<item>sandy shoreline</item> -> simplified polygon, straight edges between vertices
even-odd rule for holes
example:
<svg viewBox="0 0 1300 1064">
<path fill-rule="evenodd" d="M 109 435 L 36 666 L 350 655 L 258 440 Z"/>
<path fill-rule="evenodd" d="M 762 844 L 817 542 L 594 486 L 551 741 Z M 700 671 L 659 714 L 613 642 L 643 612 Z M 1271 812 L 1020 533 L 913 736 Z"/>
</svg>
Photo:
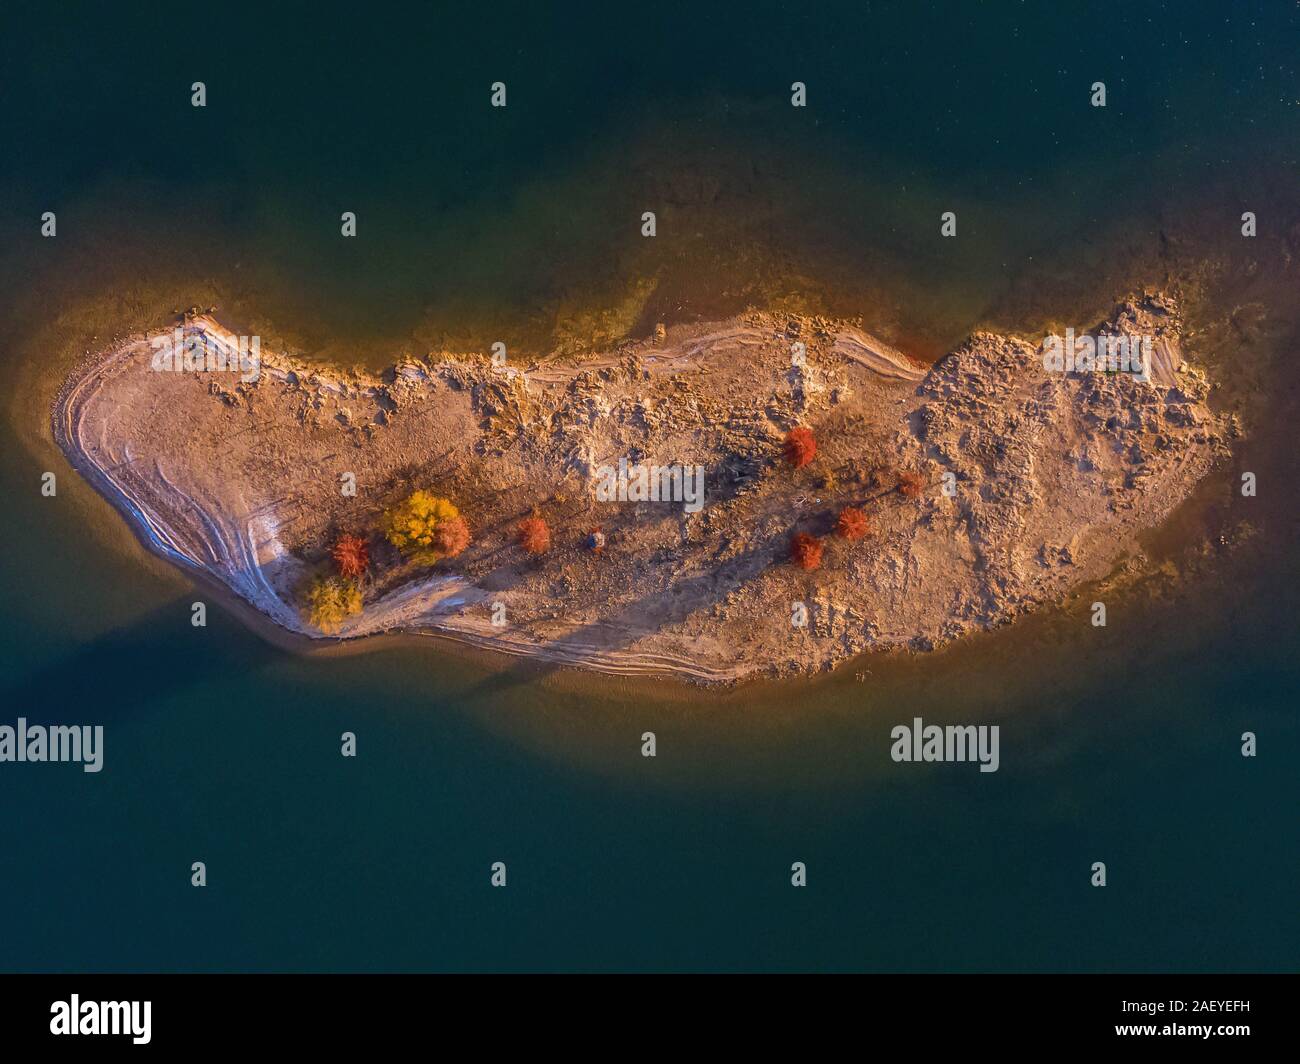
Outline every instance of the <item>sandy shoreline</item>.
<svg viewBox="0 0 1300 1064">
<path fill-rule="evenodd" d="M 670 333 L 575 365 L 501 369 L 475 357 L 400 364 L 384 377 L 323 371 L 263 352 L 261 379 L 241 386 L 228 373 L 150 373 L 150 336 L 136 336 L 79 366 L 57 395 L 52 421 L 55 440 L 81 474 L 124 515 L 150 550 L 244 601 L 297 648 L 322 643 L 292 599 L 326 532 L 382 504 L 384 481 L 410 480 L 412 456 L 441 455 L 413 475 L 455 488 L 477 536 L 470 557 L 384 586 L 337 634 L 343 640 L 390 632 L 426 632 L 482 649 L 620 675 L 674 674 L 702 684 L 821 670 L 867 649 L 926 649 L 1003 622 L 1108 571 L 1128 549 L 1127 534 L 1158 524 L 1227 451 L 1217 421 L 1204 404 L 1205 382 L 1182 371 L 1173 303 L 1127 304 L 1128 326 L 1158 332 L 1161 355 L 1153 385 L 1085 375 L 1047 380 L 1024 342 L 982 334 L 928 370 L 848 324 L 754 315 Z M 664 457 L 698 455 L 718 470 L 704 514 L 634 502 L 603 510 L 582 497 L 595 461 L 637 452 Z M 793 530 L 823 534 L 836 506 L 870 507 L 878 533 L 856 554 L 826 536 L 835 554 L 821 572 L 805 575 L 783 561 Z M 515 556 L 509 535 L 519 515 L 539 505 L 570 543 L 537 566 Z M 793 424 L 811 425 L 825 451 L 819 480 L 781 470 L 780 437 Z M 354 466 L 367 486 L 368 501 L 341 512 L 332 477 Z M 887 471 L 924 470 L 928 488 L 920 501 L 902 506 Z M 595 520 L 610 528 L 611 550 L 594 560 L 576 544 Z M 1116 430 L 1087 407 L 1139 412 L 1121 447 L 1110 446 Z M 218 337 L 229 335 L 214 319 L 198 317 L 189 328 Z M 791 629 L 791 602 L 807 604 L 807 626 Z M 494 627 L 488 607 L 506 602 L 510 626 Z M 947 471 L 960 487 L 951 499 L 938 486 Z M 807 363 L 792 366 L 791 346 L 803 342 Z M 870 468 L 887 470 L 878 484 L 859 475 Z M 824 476 L 856 470 L 851 483 Z"/>
</svg>

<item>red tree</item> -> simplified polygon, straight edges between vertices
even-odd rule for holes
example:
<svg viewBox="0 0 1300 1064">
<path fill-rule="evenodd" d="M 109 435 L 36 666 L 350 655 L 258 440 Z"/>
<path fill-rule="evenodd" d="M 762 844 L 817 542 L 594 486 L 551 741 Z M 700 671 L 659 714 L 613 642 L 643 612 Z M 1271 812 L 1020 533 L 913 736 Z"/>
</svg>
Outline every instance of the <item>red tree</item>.
<svg viewBox="0 0 1300 1064">
<path fill-rule="evenodd" d="M 917 498 L 922 494 L 924 487 L 924 480 L 920 473 L 913 472 L 904 472 L 899 475 L 899 490 L 902 495 L 908 498 Z"/>
<path fill-rule="evenodd" d="M 870 522 L 864 511 L 856 507 L 847 507 L 841 510 L 837 522 L 836 531 L 842 537 L 851 541 L 856 541 L 865 537 L 871 531 Z"/>
<path fill-rule="evenodd" d="M 806 466 L 815 456 L 817 449 L 814 434 L 807 428 L 800 425 L 790 430 L 785 438 L 784 449 L 786 460 L 796 469 Z"/>
<path fill-rule="evenodd" d="M 457 516 L 442 521 L 436 526 L 433 536 L 435 550 L 444 556 L 451 557 L 459 554 L 468 546 L 471 537 L 468 526 L 463 517 Z"/>
<path fill-rule="evenodd" d="M 551 543 L 551 536 L 549 527 L 541 517 L 534 514 L 519 524 L 520 543 L 529 554 L 541 554 L 549 550 Z"/>
<path fill-rule="evenodd" d="M 822 556 L 823 546 L 819 539 L 807 533 L 798 533 L 793 538 L 791 545 L 791 557 L 795 565 L 802 569 L 811 571 L 819 568 Z"/>
<path fill-rule="evenodd" d="M 347 579 L 355 580 L 360 578 L 368 568 L 369 562 L 368 544 L 362 538 L 349 534 L 344 534 L 339 536 L 332 549 L 332 556 L 340 575 Z"/>
</svg>

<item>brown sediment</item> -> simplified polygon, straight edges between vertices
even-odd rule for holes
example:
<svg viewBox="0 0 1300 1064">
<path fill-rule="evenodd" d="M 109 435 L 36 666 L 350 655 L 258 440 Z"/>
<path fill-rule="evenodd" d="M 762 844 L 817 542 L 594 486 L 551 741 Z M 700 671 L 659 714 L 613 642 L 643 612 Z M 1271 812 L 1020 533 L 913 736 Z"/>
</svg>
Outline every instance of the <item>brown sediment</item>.
<svg viewBox="0 0 1300 1064">
<path fill-rule="evenodd" d="M 303 366 L 265 351 L 256 382 L 229 371 L 154 371 L 152 337 L 137 336 L 83 366 L 65 383 L 54 408 L 54 436 L 76 467 L 129 518 L 156 553 L 221 583 L 284 630 L 304 639 L 324 638 L 302 616 L 298 596 L 339 532 L 374 536 L 382 511 L 419 487 L 455 500 L 475 535 L 465 553 L 432 567 L 403 560 L 380 542 L 364 609 L 337 630 L 342 640 L 395 631 L 428 631 L 507 653 L 622 674 L 672 672 L 704 683 L 815 671 L 869 649 L 926 649 L 998 624 L 1111 571 L 1143 531 L 1159 524 L 1227 452 L 1225 424 L 1207 407 L 1205 375 L 1182 362 L 1180 311 L 1172 297 L 1148 295 L 1121 303 L 1107 329 L 1157 338 L 1152 382 L 1124 373 L 1049 374 L 1033 344 L 980 332 L 929 369 L 845 322 L 761 314 L 670 329 L 662 339 L 634 343 L 570 366 L 497 367 L 481 356 L 405 362 L 379 377 Z M 600 469 L 630 463 L 705 466 L 705 505 L 693 514 L 680 502 L 599 502 L 593 491 Z M 805 574 L 786 562 L 793 534 L 828 535 L 842 507 L 864 508 L 875 532 L 860 543 L 827 537 L 821 569 Z M 792 471 L 781 458 L 783 436 L 796 424 L 813 429 L 819 453 L 808 467 Z M 515 529 L 535 509 L 552 527 L 553 549 L 535 560 L 519 548 Z M 216 321 L 199 315 L 186 323 L 194 334 L 225 336 Z M 599 554 L 583 545 L 596 524 L 606 538 Z M 908 474 L 920 474 L 921 494 L 908 498 Z M 355 497 L 339 490 L 347 472 L 356 477 Z"/>
</svg>

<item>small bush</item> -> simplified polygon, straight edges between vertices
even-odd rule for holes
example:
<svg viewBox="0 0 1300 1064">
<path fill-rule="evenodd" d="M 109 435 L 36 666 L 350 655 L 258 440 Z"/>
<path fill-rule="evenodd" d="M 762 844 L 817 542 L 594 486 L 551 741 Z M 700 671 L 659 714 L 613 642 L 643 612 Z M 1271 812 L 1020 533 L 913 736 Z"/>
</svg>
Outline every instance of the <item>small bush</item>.
<svg viewBox="0 0 1300 1064">
<path fill-rule="evenodd" d="M 551 534 L 548 524 L 539 516 L 535 514 L 522 521 L 518 527 L 521 546 L 530 554 L 538 555 L 547 552 L 551 545 Z"/>
<path fill-rule="evenodd" d="M 785 438 L 784 445 L 784 451 L 786 459 L 793 468 L 801 468 L 809 464 L 816 454 L 817 450 L 815 438 L 811 430 L 802 426 L 798 426 L 790 430 Z"/>
<path fill-rule="evenodd" d="M 355 582 L 336 577 L 318 577 L 311 585 L 307 593 L 307 610 L 310 623 L 323 632 L 330 633 L 335 632 L 347 617 L 360 612 L 362 605 L 362 594 Z"/>
<path fill-rule="evenodd" d="M 862 509 L 855 507 L 847 507 L 842 509 L 838 517 L 836 528 L 837 533 L 843 538 L 850 541 L 860 540 L 869 534 L 871 530 L 870 520 Z"/>
<path fill-rule="evenodd" d="M 804 570 L 815 570 L 820 567 L 823 549 L 823 544 L 819 539 L 807 533 L 798 533 L 793 538 L 791 545 L 791 558 L 795 565 Z"/>
<path fill-rule="evenodd" d="M 924 490 L 925 482 L 921 474 L 914 472 L 904 472 L 899 475 L 898 489 L 903 496 L 910 499 L 918 498 Z"/>
</svg>

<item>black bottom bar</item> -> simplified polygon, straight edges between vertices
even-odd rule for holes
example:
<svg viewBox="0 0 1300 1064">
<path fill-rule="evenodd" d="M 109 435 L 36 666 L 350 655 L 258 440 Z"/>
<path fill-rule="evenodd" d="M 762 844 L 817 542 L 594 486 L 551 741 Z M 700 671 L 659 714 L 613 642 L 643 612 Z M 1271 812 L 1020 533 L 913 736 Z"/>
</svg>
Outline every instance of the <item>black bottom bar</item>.
<svg viewBox="0 0 1300 1064">
<path fill-rule="evenodd" d="M 314 975 L 43 975 L 1 977 L 0 1026 L 4 1054 L 61 1046 L 223 1050 L 266 1046 L 339 1051 L 409 1046 L 412 1042 L 449 1046 L 468 1038 L 490 1055 L 518 1039 L 532 1048 L 628 1046 L 699 1047 L 704 1031 L 733 1048 L 748 1042 L 812 1050 L 828 1037 L 849 1034 L 857 1045 L 911 1044 L 916 1048 L 1089 1048 L 1125 1044 L 1178 1051 L 1201 1044 L 1231 1050 L 1293 1046 L 1296 1033 L 1294 976 L 1215 975 L 1211 976 L 854 976 L 834 985 L 825 977 L 747 977 L 724 987 L 720 977 L 601 977 Z"/>
</svg>

